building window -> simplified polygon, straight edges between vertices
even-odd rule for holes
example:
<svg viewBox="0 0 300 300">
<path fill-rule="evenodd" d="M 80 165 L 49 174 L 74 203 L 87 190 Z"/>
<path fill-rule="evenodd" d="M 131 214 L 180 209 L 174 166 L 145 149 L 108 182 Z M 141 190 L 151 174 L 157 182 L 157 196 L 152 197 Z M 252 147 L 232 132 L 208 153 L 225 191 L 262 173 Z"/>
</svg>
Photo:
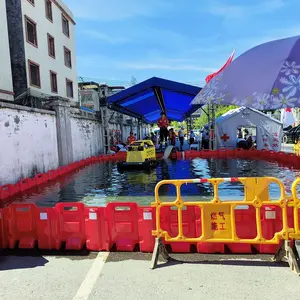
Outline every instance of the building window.
<svg viewBox="0 0 300 300">
<path fill-rule="evenodd" d="M 27 42 L 31 44 L 36 47 L 38 46 L 37 35 L 37 24 L 32 20 L 27 17 L 25 17 L 26 27 L 26 38 Z"/>
<path fill-rule="evenodd" d="M 62 16 L 62 29 L 64 34 L 68 37 L 70 36 L 69 29 L 69 22 L 67 18 L 63 15 Z"/>
<path fill-rule="evenodd" d="M 50 75 L 51 91 L 52 93 L 56 93 L 58 92 L 57 79 L 57 73 L 56 73 L 52 71 L 50 71 Z"/>
<path fill-rule="evenodd" d="M 54 59 L 55 57 L 55 44 L 54 37 L 49 34 L 47 34 L 48 38 L 48 52 L 49 56 L 53 57 Z"/>
<path fill-rule="evenodd" d="M 51 0 L 45 0 L 45 4 L 46 14 L 47 20 L 48 18 L 51 22 L 53 21 L 52 8 L 52 4 Z"/>
<path fill-rule="evenodd" d="M 35 5 L 35 1 L 33 0 L 28 0 L 28 2 L 34 6 Z"/>
<path fill-rule="evenodd" d="M 68 79 L 66 79 L 66 84 L 67 96 L 68 98 L 72 98 L 74 97 L 73 86 L 73 81 L 72 81 Z"/>
<path fill-rule="evenodd" d="M 64 55 L 65 65 L 70 68 L 72 68 L 71 52 L 70 50 L 65 47 L 64 48 Z"/>
<path fill-rule="evenodd" d="M 40 76 L 40 66 L 37 64 L 29 60 L 28 62 L 29 66 L 29 75 L 30 85 L 40 88 L 41 87 Z"/>
</svg>

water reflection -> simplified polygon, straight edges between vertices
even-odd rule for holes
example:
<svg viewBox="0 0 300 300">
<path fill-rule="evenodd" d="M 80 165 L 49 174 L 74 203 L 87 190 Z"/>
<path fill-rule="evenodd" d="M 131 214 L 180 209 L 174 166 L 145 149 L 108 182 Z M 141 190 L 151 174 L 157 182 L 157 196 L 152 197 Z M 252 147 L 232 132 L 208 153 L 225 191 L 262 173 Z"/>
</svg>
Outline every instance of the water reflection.
<svg viewBox="0 0 300 300">
<path fill-rule="evenodd" d="M 147 205 L 154 200 L 154 190 L 156 183 L 162 180 L 173 179 L 207 178 L 212 177 L 254 177 L 267 176 L 276 177 L 286 184 L 288 191 L 298 172 L 284 167 L 280 167 L 276 164 L 262 161 L 211 159 L 200 159 L 198 158 L 191 161 L 160 161 L 157 168 L 150 172 L 134 171 L 119 173 L 115 162 L 109 162 L 102 164 L 95 164 L 54 182 L 50 185 L 38 188 L 15 200 L 20 201 L 34 202 L 41 206 L 52 206 L 59 202 L 81 201 L 89 205 L 103 206 L 112 201 L 118 201 L 122 202 L 133 201 L 143 205 Z M 213 191 L 212 186 L 206 182 L 202 184 L 191 184 L 183 185 L 181 191 L 184 199 L 200 201 L 212 199 Z M 219 186 L 219 195 L 222 200 L 235 200 L 242 199 L 244 195 L 243 186 L 239 183 L 224 183 Z M 170 201 L 175 200 L 176 192 L 174 186 L 167 185 L 162 187 L 159 191 L 162 199 Z M 269 188 L 271 198 L 276 200 L 279 196 L 279 187 L 273 184 Z"/>
</svg>

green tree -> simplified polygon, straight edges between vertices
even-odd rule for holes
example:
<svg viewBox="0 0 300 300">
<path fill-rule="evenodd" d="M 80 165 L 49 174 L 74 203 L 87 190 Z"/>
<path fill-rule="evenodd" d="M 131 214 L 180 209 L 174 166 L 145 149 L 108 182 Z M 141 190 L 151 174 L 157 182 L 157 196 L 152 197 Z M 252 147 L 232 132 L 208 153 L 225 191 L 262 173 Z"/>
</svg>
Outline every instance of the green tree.
<svg viewBox="0 0 300 300">
<path fill-rule="evenodd" d="M 173 121 L 171 121 L 170 126 L 176 130 L 178 130 L 182 127 L 186 128 L 187 126 L 185 121 L 181 122 Z"/>
<path fill-rule="evenodd" d="M 226 106 L 220 105 L 216 105 L 215 112 L 215 117 L 217 118 L 224 114 L 230 110 L 237 108 L 237 106 L 232 105 Z M 204 112 L 200 117 L 194 120 L 194 128 L 201 128 L 208 123 L 208 118 L 206 114 Z"/>
</svg>

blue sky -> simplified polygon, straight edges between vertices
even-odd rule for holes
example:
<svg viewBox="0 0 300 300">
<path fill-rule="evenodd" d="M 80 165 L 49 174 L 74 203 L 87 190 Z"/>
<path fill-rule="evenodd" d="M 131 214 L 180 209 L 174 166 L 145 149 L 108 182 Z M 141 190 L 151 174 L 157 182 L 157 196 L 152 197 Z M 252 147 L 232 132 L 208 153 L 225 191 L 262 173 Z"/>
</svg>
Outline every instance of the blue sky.
<svg viewBox="0 0 300 300">
<path fill-rule="evenodd" d="M 78 74 L 86 80 L 95 79 L 113 84 L 125 84 L 130 82 L 133 75 L 140 82 L 150 77 L 155 76 L 183 82 L 203 85 L 205 77 L 222 66 L 236 47 L 236 56 L 258 44 L 271 40 L 300 34 L 300 20 L 299 16 L 300 0 L 191 0 L 187 1 L 177 0 L 92 0 L 64 0 L 74 14 L 76 22 L 77 66 Z"/>
</svg>

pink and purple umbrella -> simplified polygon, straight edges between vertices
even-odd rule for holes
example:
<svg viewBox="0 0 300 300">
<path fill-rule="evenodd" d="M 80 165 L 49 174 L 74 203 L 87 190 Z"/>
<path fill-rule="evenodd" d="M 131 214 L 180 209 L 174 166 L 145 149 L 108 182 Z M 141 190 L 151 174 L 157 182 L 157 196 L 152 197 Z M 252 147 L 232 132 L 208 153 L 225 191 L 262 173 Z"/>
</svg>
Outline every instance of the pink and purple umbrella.
<svg viewBox="0 0 300 300">
<path fill-rule="evenodd" d="M 300 36 L 287 38 L 273 41 L 255 47 L 247 51 L 236 59 L 208 83 L 194 99 L 191 104 L 210 104 L 233 105 L 250 107 L 260 110 L 271 110 L 285 108 L 300 107 Z"/>
</svg>

